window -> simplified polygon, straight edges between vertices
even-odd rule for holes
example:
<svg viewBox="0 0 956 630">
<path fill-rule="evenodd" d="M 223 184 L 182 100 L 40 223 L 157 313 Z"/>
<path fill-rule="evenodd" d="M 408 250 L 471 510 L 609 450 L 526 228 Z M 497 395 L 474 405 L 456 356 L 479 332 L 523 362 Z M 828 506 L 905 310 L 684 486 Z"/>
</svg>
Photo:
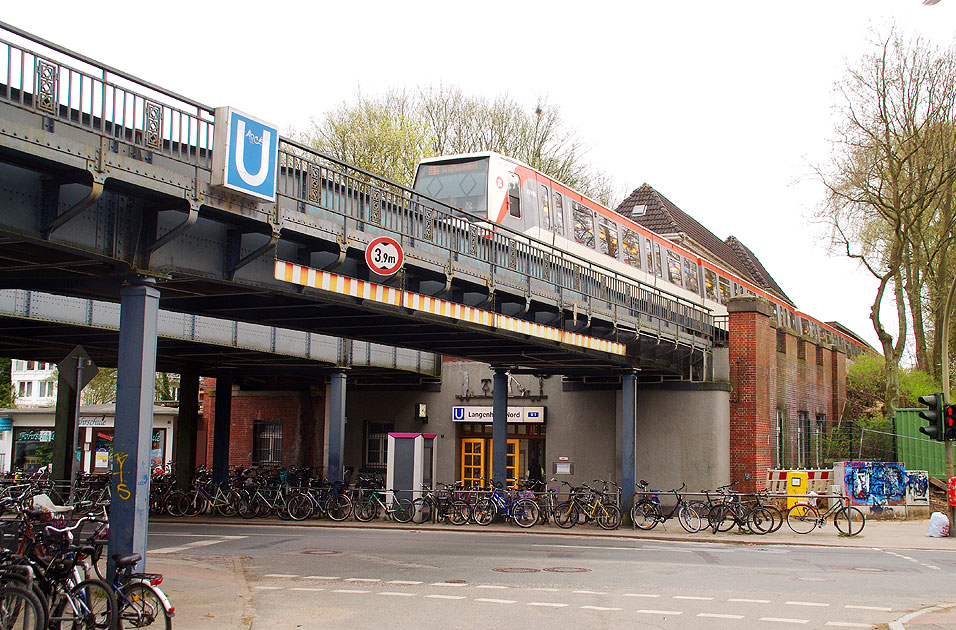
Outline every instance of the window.
<svg viewBox="0 0 956 630">
<path fill-rule="evenodd" d="M 594 248 L 594 237 L 593 214 L 590 209 L 576 202 L 572 202 L 572 209 L 574 228 L 574 237 L 577 242 L 590 248 Z"/>
<path fill-rule="evenodd" d="M 786 354 L 786 334 L 781 330 L 777 330 L 777 352 Z"/>
<path fill-rule="evenodd" d="M 564 214 L 562 196 L 556 192 L 553 195 L 553 224 L 554 232 L 559 235 L 564 235 Z"/>
<path fill-rule="evenodd" d="M 253 450 L 253 465 L 281 464 L 282 440 L 282 422 L 278 420 L 254 421 Z"/>
<path fill-rule="evenodd" d="M 826 435 L 825 427 L 826 419 L 826 414 L 817 414 L 814 430 L 814 443 L 815 467 L 820 468 L 824 465 L 823 457 L 823 446 L 824 438 Z"/>
<path fill-rule="evenodd" d="M 34 472 L 46 465 L 52 463 L 54 431 L 50 427 L 45 428 L 24 428 L 15 430 L 13 462 L 14 469 L 26 472 Z"/>
<path fill-rule="evenodd" d="M 605 216 L 599 216 L 598 220 L 599 226 L 599 246 L 602 253 L 617 259 L 618 239 L 618 225 Z"/>
<path fill-rule="evenodd" d="M 654 274 L 653 245 L 650 239 L 644 238 L 645 245 L 645 249 L 647 260 L 647 265 L 646 269 L 649 274 Z"/>
<path fill-rule="evenodd" d="M 698 276 L 698 267 L 697 263 L 684 258 L 684 276 L 686 288 L 698 295 L 700 292 Z"/>
<path fill-rule="evenodd" d="M 803 335 L 810 336 L 810 321 L 805 318 L 800 318 L 801 327 L 801 331 Z"/>
<path fill-rule="evenodd" d="M 797 356 L 798 360 L 806 360 L 806 341 L 803 339 L 798 339 L 797 348 Z"/>
<path fill-rule="evenodd" d="M 816 349 L 816 362 L 818 366 L 822 366 L 824 363 L 823 348 L 818 346 Z"/>
<path fill-rule="evenodd" d="M 518 176 L 514 173 L 509 173 L 509 213 L 512 217 L 521 218 L 520 205 L 520 181 Z"/>
<path fill-rule="evenodd" d="M 799 427 L 798 432 L 798 446 L 799 468 L 810 467 L 811 443 L 811 430 L 809 413 L 801 410 L 798 414 Z"/>
<path fill-rule="evenodd" d="M 723 277 L 724 276 L 719 276 L 719 282 L 720 302 L 725 305 L 731 297 L 731 293 L 729 280 Z"/>
<path fill-rule="evenodd" d="M 778 409 L 776 412 L 776 420 L 774 428 L 774 459 L 773 463 L 775 468 L 782 468 L 784 465 L 783 461 L 784 447 L 784 415 L 782 410 Z"/>
<path fill-rule="evenodd" d="M 714 301 L 718 301 L 717 290 L 717 276 L 715 272 L 706 268 L 704 270 L 704 277 L 705 297 Z"/>
<path fill-rule="evenodd" d="M 682 280 L 681 257 L 675 253 L 667 249 L 667 260 L 668 278 L 671 283 L 682 287 Z"/>
<path fill-rule="evenodd" d="M 50 381 L 44 381 L 39 383 L 39 389 L 38 396 L 42 398 L 52 397 L 54 394 L 54 383 Z"/>
<path fill-rule="evenodd" d="M 391 423 L 375 422 L 370 422 L 365 425 L 366 434 L 365 445 L 365 468 L 373 470 L 385 470 L 387 463 L 387 455 L 388 433 L 394 430 L 394 425 Z"/>
<path fill-rule="evenodd" d="M 640 240 L 640 236 L 635 232 L 623 227 L 623 252 L 625 262 L 636 268 L 641 269 L 642 265 L 641 261 Z"/>
<path fill-rule="evenodd" d="M 661 248 L 660 244 L 656 243 L 654 244 L 655 258 L 655 272 L 659 278 L 663 278 L 663 262 L 662 257 Z"/>
<path fill-rule="evenodd" d="M 27 398 L 32 397 L 32 381 L 20 381 L 17 385 L 17 396 L 21 398 Z"/>
<path fill-rule="evenodd" d="M 548 188 L 544 185 L 540 185 L 539 198 L 541 217 L 541 225 L 544 230 L 552 230 L 551 214 L 549 201 L 550 199 L 550 193 Z"/>
<path fill-rule="evenodd" d="M 637 217 L 642 216 L 646 214 L 647 206 L 646 204 L 640 204 L 632 207 L 631 212 L 631 217 Z"/>
</svg>

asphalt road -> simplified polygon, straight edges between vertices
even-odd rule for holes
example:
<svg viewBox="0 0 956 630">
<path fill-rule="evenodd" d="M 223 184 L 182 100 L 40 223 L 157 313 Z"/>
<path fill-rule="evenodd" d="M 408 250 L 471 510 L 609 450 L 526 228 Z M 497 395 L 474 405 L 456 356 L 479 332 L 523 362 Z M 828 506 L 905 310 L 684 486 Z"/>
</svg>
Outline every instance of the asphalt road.
<svg viewBox="0 0 956 630">
<path fill-rule="evenodd" d="M 896 551 L 875 549 L 655 541 L 633 539 L 443 530 L 345 529 L 257 525 L 204 525 L 185 522 L 150 525 L 150 557 L 219 561 L 230 559 L 243 569 L 254 609 L 253 629 L 414 627 L 419 628 L 490 628 L 508 624 L 531 624 L 553 628 L 779 628 L 797 626 L 812 628 L 876 628 L 909 612 L 956 598 L 956 551 Z"/>
</svg>

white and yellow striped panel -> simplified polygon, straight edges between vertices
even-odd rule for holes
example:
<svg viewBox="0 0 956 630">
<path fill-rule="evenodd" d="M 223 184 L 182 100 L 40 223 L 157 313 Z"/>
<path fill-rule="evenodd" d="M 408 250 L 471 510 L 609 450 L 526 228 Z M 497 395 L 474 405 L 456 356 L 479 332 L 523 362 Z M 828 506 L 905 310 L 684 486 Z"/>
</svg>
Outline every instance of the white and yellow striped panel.
<svg viewBox="0 0 956 630">
<path fill-rule="evenodd" d="M 347 277 L 283 261 L 276 260 L 275 269 L 275 278 L 281 280 L 308 287 L 397 306 L 402 305 L 402 291 L 391 287 Z"/>
<path fill-rule="evenodd" d="M 496 317 L 496 327 L 518 333 L 545 339 L 556 342 L 562 342 L 562 331 L 555 328 L 511 317 L 498 314 Z"/>
<path fill-rule="evenodd" d="M 403 298 L 403 306 L 410 309 L 485 326 L 492 327 L 494 314 L 490 312 L 441 299 L 405 291 Z"/>
</svg>

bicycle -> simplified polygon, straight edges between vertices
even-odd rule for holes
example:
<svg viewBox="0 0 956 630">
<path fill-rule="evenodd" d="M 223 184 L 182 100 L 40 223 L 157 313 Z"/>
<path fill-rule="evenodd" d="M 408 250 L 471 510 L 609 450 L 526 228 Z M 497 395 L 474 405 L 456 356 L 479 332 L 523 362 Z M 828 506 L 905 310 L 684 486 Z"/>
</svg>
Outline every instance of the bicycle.
<svg viewBox="0 0 956 630">
<path fill-rule="evenodd" d="M 353 512 L 357 521 L 368 522 L 379 517 L 383 511 L 387 516 L 400 523 L 408 523 L 412 518 L 414 508 L 410 499 L 396 496 L 395 490 L 365 489 L 359 494 L 360 500 L 354 506 Z M 385 492 L 391 493 L 392 499 L 390 503 L 382 499 Z"/>
<path fill-rule="evenodd" d="M 167 630 L 172 629 L 172 618 L 176 613 L 168 598 L 159 586 L 163 580 L 162 574 L 133 573 L 133 568 L 141 559 L 141 554 L 135 553 L 129 555 L 113 554 L 113 558 L 116 566 L 116 570 L 111 587 L 117 603 L 117 614 L 121 628 L 134 628 L 163 627 Z"/>
<path fill-rule="evenodd" d="M 663 523 L 676 515 L 682 528 L 689 533 L 697 533 L 701 528 L 701 519 L 699 515 L 683 498 L 680 492 L 686 487 L 686 483 L 679 488 L 666 491 L 675 495 L 675 503 L 672 509 L 665 515 L 662 511 L 660 503 L 655 501 L 655 496 L 647 494 L 649 485 L 645 480 L 639 482 L 640 491 L 634 493 L 635 503 L 631 510 L 632 521 L 637 528 L 646 531 L 654 529 L 658 523 Z"/>
<path fill-rule="evenodd" d="M 788 525 L 793 532 L 800 534 L 808 534 L 818 527 L 822 528 L 829 516 L 833 514 L 833 522 L 841 535 L 852 536 L 858 535 L 863 529 L 865 525 L 865 516 L 863 512 L 855 507 L 847 505 L 846 498 L 841 496 L 831 501 L 830 506 L 821 514 L 817 508 L 808 502 L 796 503 L 788 509 L 786 517 Z"/>
<path fill-rule="evenodd" d="M 581 488 L 572 488 L 571 497 L 568 501 L 563 502 L 555 508 L 555 522 L 559 527 L 566 528 L 572 527 L 582 519 L 586 523 L 593 520 L 597 522 L 600 527 L 606 530 L 613 530 L 620 526 L 622 518 L 621 510 L 616 504 L 616 491 L 615 499 L 611 499 L 607 487 L 616 483 L 597 480 L 605 484 L 605 491 L 598 491 L 583 483 Z"/>
<path fill-rule="evenodd" d="M 453 492 L 456 488 L 457 484 L 442 484 L 442 488 L 438 490 L 433 490 L 422 484 L 425 494 L 413 502 L 413 510 L 412 521 L 418 525 L 429 521 L 438 522 L 446 520 L 454 525 L 464 525 L 471 519 L 471 512 L 468 504 L 463 501 L 453 499 Z"/>
<path fill-rule="evenodd" d="M 538 520 L 539 513 L 537 504 L 532 498 L 516 498 L 502 491 L 502 484 L 498 482 L 492 482 L 491 494 L 481 498 L 476 502 L 473 512 L 473 517 L 476 523 L 483 526 L 491 523 L 499 513 L 512 520 L 521 528 L 531 528 Z"/>
</svg>

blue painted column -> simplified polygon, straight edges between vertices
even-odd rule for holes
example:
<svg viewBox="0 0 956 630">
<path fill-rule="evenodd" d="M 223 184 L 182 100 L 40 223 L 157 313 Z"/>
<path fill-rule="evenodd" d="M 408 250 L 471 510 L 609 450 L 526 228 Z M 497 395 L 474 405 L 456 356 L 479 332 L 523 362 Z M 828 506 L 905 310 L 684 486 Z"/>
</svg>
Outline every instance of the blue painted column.
<svg viewBox="0 0 956 630">
<path fill-rule="evenodd" d="M 327 440 L 326 477 L 331 482 L 342 480 L 344 471 L 344 448 L 346 389 L 346 374 L 342 372 L 331 374 L 328 392 Z"/>
<path fill-rule="evenodd" d="M 214 482 L 226 482 L 229 478 L 229 455 L 231 420 L 231 404 L 233 381 L 232 375 L 224 372 L 219 372 L 216 376 L 215 403 L 213 434 L 212 477 Z"/>
<path fill-rule="evenodd" d="M 507 418 L 508 396 L 508 382 L 506 370 L 495 370 L 493 381 L 493 416 L 492 439 L 492 480 L 505 485 L 507 475 Z"/>
<path fill-rule="evenodd" d="M 116 404 L 113 446 L 109 550 L 109 555 L 139 553 L 143 558 L 137 566 L 139 572 L 145 569 L 155 382 L 157 320 L 160 294 L 151 278 L 135 278 L 121 289 L 121 304 Z M 113 564 L 110 560 L 109 569 L 112 574 Z"/>
<path fill-rule="evenodd" d="M 636 489 L 636 442 L 637 402 L 636 371 L 627 371 L 622 376 L 622 405 L 621 409 L 622 421 L 621 475 L 622 497 L 622 509 L 626 515 L 630 509 L 632 497 Z"/>
</svg>

